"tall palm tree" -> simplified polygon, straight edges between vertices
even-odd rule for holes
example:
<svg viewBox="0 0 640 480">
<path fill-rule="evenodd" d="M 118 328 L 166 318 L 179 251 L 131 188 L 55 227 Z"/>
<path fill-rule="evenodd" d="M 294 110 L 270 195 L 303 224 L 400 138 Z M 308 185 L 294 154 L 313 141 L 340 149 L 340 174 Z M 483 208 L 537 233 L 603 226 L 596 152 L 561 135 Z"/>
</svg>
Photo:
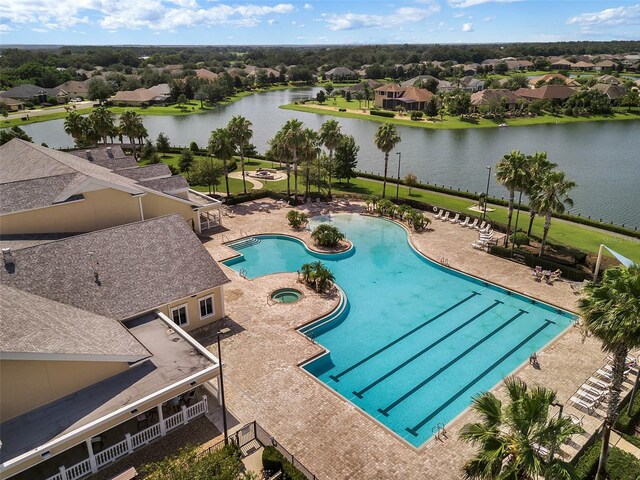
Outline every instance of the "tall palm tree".
<svg viewBox="0 0 640 480">
<path fill-rule="evenodd" d="M 287 147 L 291 153 L 294 171 L 294 200 L 297 204 L 298 198 L 298 152 L 304 140 L 304 133 L 302 127 L 303 123 L 301 121 L 294 119 L 289 119 L 283 127 L 283 140 Z"/>
<path fill-rule="evenodd" d="M 303 132 L 303 140 L 299 148 L 299 154 L 301 159 L 305 161 L 305 198 L 309 198 L 311 181 L 310 179 L 312 163 L 318 158 L 319 151 L 318 142 L 318 134 L 313 130 L 307 127 Z"/>
<path fill-rule="evenodd" d="M 79 147 L 83 145 L 83 139 L 85 135 L 85 131 L 86 125 L 87 120 L 75 111 L 71 111 L 68 115 L 64 122 L 64 131 L 73 138 L 77 146 Z"/>
<path fill-rule="evenodd" d="M 509 192 L 508 213 L 507 232 L 505 244 L 507 246 L 510 233 L 515 200 L 515 194 L 516 190 L 522 190 L 526 184 L 527 178 L 526 161 L 526 157 L 522 152 L 513 150 L 509 153 L 504 155 L 502 159 L 498 162 L 496 170 L 496 177 L 497 181 L 507 188 Z"/>
<path fill-rule="evenodd" d="M 397 132 L 395 125 L 387 122 L 381 125 L 376 132 L 374 140 L 377 148 L 385 153 L 384 167 L 383 190 L 382 197 L 385 198 L 386 190 L 386 183 L 388 167 L 389 153 L 401 140 L 401 139 Z"/>
<path fill-rule="evenodd" d="M 552 171 L 544 175 L 530 202 L 537 211 L 545 215 L 545 220 L 539 258 L 543 255 L 547 237 L 550 226 L 553 213 L 563 213 L 565 210 L 565 205 L 573 206 L 573 200 L 567 196 L 570 190 L 576 187 L 576 183 L 565 178 L 565 173 L 560 171 Z"/>
<path fill-rule="evenodd" d="M 138 137 L 139 139 L 138 132 L 143 126 L 142 117 L 133 110 L 127 110 L 120 115 L 119 122 L 122 131 L 124 135 L 128 137 L 131 144 L 135 143 L 135 141 Z"/>
<path fill-rule="evenodd" d="M 329 152 L 328 161 L 328 192 L 330 198 L 332 194 L 332 177 L 333 157 L 334 151 L 341 136 L 341 131 L 340 126 L 337 120 L 327 120 L 322 125 L 320 129 L 320 142 L 326 147 Z"/>
<path fill-rule="evenodd" d="M 233 155 L 235 150 L 233 141 L 227 129 L 225 128 L 219 128 L 213 131 L 212 131 L 209 139 L 208 146 L 209 154 L 223 161 L 223 165 L 225 178 L 226 192 L 228 198 L 230 193 L 229 187 L 228 170 L 228 161 L 233 158 Z"/>
<path fill-rule="evenodd" d="M 290 187 L 291 159 L 291 153 L 285 142 L 285 133 L 283 128 L 276 133 L 276 134 L 269 142 L 270 147 L 267 156 L 278 160 L 280 163 L 285 162 L 287 178 L 287 197 L 290 201 L 291 194 Z"/>
<path fill-rule="evenodd" d="M 229 132 L 240 156 L 242 173 L 243 187 L 244 193 L 247 193 L 246 187 L 245 170 L 244 150 L 247 144 L 253 135 L 253 131 L 251 129 L 252 123 L 244 117 L 236 114 L 230 121 L 227 126 Z"/>
<path fill-rule="evenodd" d="M 640 276 L 640 266 L 636 265 L 628 268 L 618 267 L 607 269 L 604 273 L 600 284 L 589 283 L 584 287 L 579 304 L 584 329 L 602 341 L 602 349 L 613 356 L 612 373 L 612 383 L 608 394 L 607 413 L 603 427 L 602 449 L 597 474 L 597 480 L 606 480 L 606 463 L 609 451 L 610 432 L 617 419 L 620 396 L 627 353 L 631 350 L 640 347 Z"/>
<path fill-rule="evenodd" d="M 105 107 L 101 106 L 94 109 L 88 117 L 98 137 L 102 139 L 103 143 L 107 145 L 107 139 L 114 126 L 114 114 Z"/>
<path fill-rule="evenodd" d="M 527 157 L 528 182 L 526 183 L 525 190 L 525 194 L 531 199 L 534 195 L 539 185 L 546 174 L 556 168 L 558 164 L 548 161 L 546 152 L 537 152 L 532 155 Z M 530 236 L 534 220 L 537 212 L 534 206 L 530 205 L 530 219 L 527 232 L 527 236 Z"/>
<path fill-rule="evenodd" d="M 565 417 L 557 418 L 549 414 L 550 405 L 556 400 L 555 391 L 538 386 L 529 389 L 523 381 L 515 377 L 507 377 L 504 381 L 510 402 L 504 406 L 490 391 L 474 397 L 472 408 L 480 416 L 480 421 L 463 426 L 460 437 L 469 442 L 480 447 L 474 458 L 467 461 L 463 468 L 463 479 L 500 480 L 530 480 L 542 477 L 552 479 L 572 479 L 572 465 L 556 458 L 553 453 L 557 447 L 571 436 L 582 431 L 581 427 L 573 424 L 570 419 Z"/>
</svg>

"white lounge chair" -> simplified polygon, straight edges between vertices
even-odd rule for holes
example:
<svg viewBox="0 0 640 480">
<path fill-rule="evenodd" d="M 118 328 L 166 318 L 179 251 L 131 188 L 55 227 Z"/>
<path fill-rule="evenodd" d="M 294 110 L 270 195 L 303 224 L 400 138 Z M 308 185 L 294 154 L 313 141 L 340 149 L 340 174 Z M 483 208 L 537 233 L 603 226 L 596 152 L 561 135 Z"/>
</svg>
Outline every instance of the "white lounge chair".
<svg viewBox="0 0 640 480">
<path fill-rule="evenodd" d="M 597 387 L 601 389 L 607 389 L 611 386 L 611 382 L 609 381 L 604 381 L 593 376 L 591 376 L 586 382 Z"/>
<path fill-rule="evenodd" d="M 464 221 L 460 223 L 460 226 L 464 227 L 468 226 L 469 222 L 471 218 L 472 217 L 467 216 Z"/>
<path fill-rule="evenodd" d="M 602 398 L 600 395 L 595 395 L 589 392 L 584 390 L 580 388 L 576 391 L 575 395 L 587 401 L 593 402 L 596 406 L 601 402 Z"/>
<path fill-rule="evenodd" d="M 589 414 L 593 413 L 596 407 L 595 402 L 588 401 L 578 397 L 574 396 L 572 396 L 569 401 L 575 406 L 579 408 L 585 409 Z"/>
<path fill-rule="evenodd" d="M 440 209 L 437 214 L 434 215 L 435 220 L 436 219 L 440 219 L 444 214 L 445 210 L 441 209 Z"/>
<path fill-rule="evenodd" d="M 480 232 L 485 233 L 487 233 L 493 231 L 491 226 L 488 222 L 484 228 L 480 228 Z"/>
<path fill-rule="evenodd" d="M 478 226 L 474 227 L 478 230 L 482 230 L 486 227 L 487 223 L 486 221 L 483 221 L 480 226 Z"/>
<path fill-rule="evenodd" d="M 447 221 L 449 218 L 450 213 L 448 210 L 442 218 L 441 216 L 441 220 L 443 221 Z"/>
<path fill-rule="evenodd" d="M 460 214 L 459 213 L 456 213 L 456 214 L 453 219 L 448 220 L 452 223 L 458 223 L 459 221 Z"/>
<path fill-rule="evenodd" d="M 472 229 L 476 228 L 477 225 L 479 220 L 478 218 L 475 218 L 473 222 L 467 226 Z"/>
<path fill-rule="evenodd" d="M 580 389 L 589 393 L 601 399 L 605 397 L 605 395 L 609 392 L 605 389 L 601 389 L 591 385 L 587 383 L 584 383 L 580 388 Z"/>
</svg>

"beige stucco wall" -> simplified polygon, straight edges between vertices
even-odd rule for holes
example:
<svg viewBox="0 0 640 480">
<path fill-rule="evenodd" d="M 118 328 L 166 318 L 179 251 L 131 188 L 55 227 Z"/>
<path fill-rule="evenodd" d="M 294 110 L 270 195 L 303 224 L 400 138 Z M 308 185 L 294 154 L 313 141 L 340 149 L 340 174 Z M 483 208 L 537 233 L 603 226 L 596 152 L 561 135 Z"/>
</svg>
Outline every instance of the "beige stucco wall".
<svg viewBox="0 0 640 480">
<path fill-rule="evenodd" d="M 148 401 L 139 405 L 136 413 L 131 413 L 128 409 L 119 415 L 115 415 L 110 419 L 95 426 L 87 429 L 80 434 L 72 436 L 54 447 L 48 449 L 53 457 L 87 440 L 135 417 L 140 412 L 144 412 L 164 403 L 175 397 L 186 393 L 195 388 L 187 384 L 170 389 L 154 397 Z M 37 464 L 43 461 L 42 456 L 37 453 L 25 459 L 18 465 L 12 466 L 0 473 L 0 480 L 4 480 Z M 218 369 L 212 371 L 204 372 L 193 380 L 199 385 L 215 378 L 218 374 Z M 200 401 L 201 397 L 196 400 Z"/>
<path fill-rule="evenodd" d="M 172 320 L 171 312 L 171 308 L 186 304 L 187 306 L 188 324 L 181 326 L 186 331 L 190 331 L 208 324 L 220 319 L 225 315 L 224 311 L 223 294 L 223 286 L 206 290 L 193 297 L 189 297 L 175 301 L 168 305 L 164 305 L 158 309 Z M 210 295 L 213 295 L 214 312 L 210 317 L 200 318 L 199 300 Z"/>
<path fill-rule="evenodd" d="M 189 204 L 159 195 L 148 193 L 142 198 L 145 219 L 171 214 L 179 214 L 183 216 L 191 228 L 195 227 L 197 232 L 199 222 L 197 212 L 193 210 Z"/>
<path fill-rule="evenodd" d="M 75 232 L 84 232 L 93 231 L 113 226 L 140 221 L 139 200 L 127 193 L 108 188 L 84 193 L 84 200 L 39 209 L 0 216 L 0 231 L 4 234 Z"/>
<path fill-rule="evenodd" d="M 0 383 L 1 401 L 0 410 L 0 422 L 6 421 L 14 417 L 84 388 L 128 369 L 129 365 L 125 362 L 36 361 L 12 360 L 0 360 Z"/>
</svg>

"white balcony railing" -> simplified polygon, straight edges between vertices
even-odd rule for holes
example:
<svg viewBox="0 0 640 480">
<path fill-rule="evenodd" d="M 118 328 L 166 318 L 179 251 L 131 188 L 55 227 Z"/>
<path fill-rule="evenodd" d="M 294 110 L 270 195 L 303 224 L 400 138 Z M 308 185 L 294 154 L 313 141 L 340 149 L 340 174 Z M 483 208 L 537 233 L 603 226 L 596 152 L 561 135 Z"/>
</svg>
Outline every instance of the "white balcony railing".
<svg viewBox="0 0 640 480">
<path fill-rule="evenodd" d="M 169 431 L 176 428 L 205 413 L 208 409 L 207 398 L 203 397 L 201 401 L 189 407 L 182 406 L 181 411 L 163 420 L 165 429 L 162 429 L 160 423 L 155 424 L 133 435 L 126 434 L 124 440 L 108 448 L 93 455 L 93 458 L 88 458 L 68 468 L 61 466 L 60 472 L 46 479 L 47 480 L 77 480 L 94 473 L 91 466 L 93 461 L 97 467 L 96 471 L 108 464 L 120 458 L 129 454 L 157 438 Z"/>
</svg>

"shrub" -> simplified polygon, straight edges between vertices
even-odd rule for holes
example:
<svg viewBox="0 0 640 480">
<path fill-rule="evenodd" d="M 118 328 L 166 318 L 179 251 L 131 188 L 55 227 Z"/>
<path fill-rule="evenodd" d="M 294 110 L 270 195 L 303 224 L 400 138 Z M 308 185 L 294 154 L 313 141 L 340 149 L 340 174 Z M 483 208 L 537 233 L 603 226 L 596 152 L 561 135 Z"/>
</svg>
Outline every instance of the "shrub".
<svg viewBox="0 0 640 480">
<path fill-rule="evenodd" d="M 569 280 L 581 282 L 586 279 L 590 278 L 590 274 L 581 270 L 569 267 L 565 265 L 541 258 L 524 251 L 515 249 L 514 253 L 518 254 L 523 256 L 526 265 L 533 268 L 539 266 L 546 270 L 554 271 L 560 269 L 562 273 L 562 278 Z M 505 258 L 511 258 L 511 249 L 495 245 L 490 247 L 490 253 L 497 256 Z"/>
<path fill-rule="evenodd" d="M 523 232 L 518 231 L 511 235 L 510 238 L 511 242 L 515 243 L 516 246 L 527 245 L 529 244 L 529 237 Z"/>
<path fill-rule="evenodd" d="M 627 413 L 627 407 L 623 408 L 615 426 L 617 429 L 624 433 L 633 434 L 635 426 L 640 422 L 640 392 L 635 396 L 633 404 L 631 408 L 631 413 L 629 416 Z"/>
<path fill-rule="evenodd" d="M 291 227 L 296 228 L 302 228 L 307 223 L 308 219 L 307 215 L 301 212 L 294 210 L 290 210 L 286 217 Z"/>
<path fill-rule="evenodd" d="M 395 113 L 393 112 L 381 110 L 371 110 L 370 113 L 370 115 L 380 116 L 384 117 L 393 118 L 395 115 Z"/>
<path fill-rule="evenodd" d="M 306 480 L 306 476 L 296 468 L 273 446 L 266 446 L 263 451 L 262 456 L 263 469 L 275 474 L 277 471 L 282 470 L 288 480 Z"/>
<path fill-rule="evenodd" d="M 191 152 L 197 153 L 199 152 L 199 148 L 196 142 L 194 141 L 193 140 L 190 144 L 189 149 Z"/>
<path fill-rule="evenodd" d="M 331 286 L 335 279 L 333 274 L 321 261 L 315 261 L 315 262 L 303 264 L 298 272 L 302 275 L 302 278 L 305 283 L 314 287 L 318 293 L 321 293 Z"/>
<path fill-rule="evenodd" d="M 411 120 L 416 121 L 420 120 L 422 119 L 424 115 L 422 111 L 412 111 L 410 116 Z"/>
<path fill-rule="evenodd" d="M 311 236 L 318 245 L 325 247 L 336 247 L 342 239 L 343 241 L 346 236 L 335 227 L 331 225 L 326 224 L 322 224 L 315 228 L 311 235 Z"/>
<path fill-rule="evenodd" d="M 339 110 L 337 111 L 341 112 L 345 112 L 347 111 L 346 108 L 339 108 Z"/>
<path fill-rule="evenodd" d="M 415 231 L 420 231 L 427 227 L 431 222 L 431 220 L 423 215 L 422 213 L 414 209 L 410 214 L 408 219 L 408 223 L 412 226 Z"/>
<path fill-rule="evenodd" d="M 576 480 L 585 480 L 590 479 L 597 469 L 601 447 L 601 441 L 599 440 L 592 445 L 586 448 L 580 456 L 575 466 Z"/>
<path fill-rule="evenodd" d="M 623 451 L 618 448 L 612 448 L 607 461 L 607 470 L 610 480 L 638 480 L 640 477 L 640 460 L 631 454 Z"/>
</svg>

